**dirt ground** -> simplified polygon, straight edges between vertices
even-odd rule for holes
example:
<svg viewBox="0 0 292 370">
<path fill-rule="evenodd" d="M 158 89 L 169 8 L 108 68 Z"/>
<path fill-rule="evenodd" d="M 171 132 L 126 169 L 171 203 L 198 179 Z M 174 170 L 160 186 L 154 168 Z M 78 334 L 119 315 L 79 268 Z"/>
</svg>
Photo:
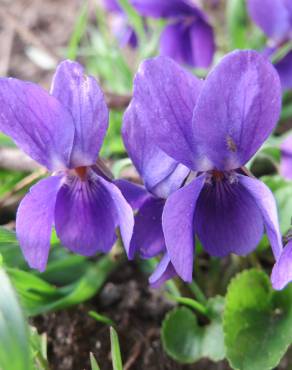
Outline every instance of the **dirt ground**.
<svg viewBox="0 0 292 370">
<path fill-rule="evenodd" d="M 93 300 L 70 310 L 62 311 L 38 317 L 33 321 L 40 332 L 46 332 L 48 336 L 49 361 L 53 370 L 90 370 L 88 352 L 93 352 L 102 370 L 108 370 L 112 369 L 110 358 L 110 348 L 109 327 L 99 323 L 88 315 L 88 311 L 93 310 L 105 315 L 114 321 L 119 335 L 124 366 L 124 370 L 229 370 L 230 368 L 226 362 L 214 364 L 206 360 L 201 361 L 194 365 L 181 365 L 171 360 L 162 349 L 160 338 L 160 324 L 166 312 L 172 308 L 172 304 L 164 298 L 163 291 L 149 288 L 147 277 L 143 275 L 135 265 L 129 263 L 120 267 L 103 288 L 100 294 Z"/>
</svg>

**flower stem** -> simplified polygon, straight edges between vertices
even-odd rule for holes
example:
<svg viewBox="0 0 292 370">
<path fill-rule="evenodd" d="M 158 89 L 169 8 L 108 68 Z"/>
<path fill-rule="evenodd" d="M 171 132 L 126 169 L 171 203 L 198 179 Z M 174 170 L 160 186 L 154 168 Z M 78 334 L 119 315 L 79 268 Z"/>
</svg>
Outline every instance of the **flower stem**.
<svg viewBox="0 0 292 370">
<path fill-rule="evenodd" d="M 207 317 L 209 317 L 209 311 L 207 307 L 201 303 L 191 298 L 185 297 L 180 297 L 167 294 L 167 297 L 172 300 L 177 302 L 178 303 L 188 306 L 192 308 L 203 315 Z"/>
<path fill-rule="evenodd" d="M 199 286 L 195 281 L 191 281 L 193 282 L 189 284 L 189 287 L 192 293 L 193 293 L 197 300 L 203 304 L 205 304 L 207 301 L 207 299 Z"/>
</svg>

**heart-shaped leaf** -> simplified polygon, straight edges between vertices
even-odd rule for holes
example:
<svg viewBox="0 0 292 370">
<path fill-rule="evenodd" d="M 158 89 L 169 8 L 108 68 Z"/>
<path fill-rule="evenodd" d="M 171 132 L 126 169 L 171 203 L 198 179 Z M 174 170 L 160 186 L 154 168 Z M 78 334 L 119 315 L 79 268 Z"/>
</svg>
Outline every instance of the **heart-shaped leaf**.
<svg viewBox="0 0 292 370">
<path fill-rule="evenodd" d="M 217 361 L 222 360 L 225 356 L 221 315 L 225 300 L 221 297 L 216 297 L 209 300 L 207 306 L 210 313 L 210 323 L 203 326 L 198 324 L 197 318 L 193 311 L 185 307 L 176 308 L 169 312 L 163 322 L 162 329 L 162 341 L 165 351 L 174 359 L 182 363 L 193 363 L 204 357 Z"/>
<path fill-rule="evenodd" d="M 292 285 L 288 286 L 284 291 L 273 291 L 268 277 L 265 273 L 253 269 L 238 274 L 232 281 L 229 286 L 225 302 L 225 308 L 223 318 L 223 323 L 225 338 L 225 345 L 228 359 L 232 367 L 239 370 L 268 370 L 273 368 L 277 365 L 292 341 Z"/>
</svg>

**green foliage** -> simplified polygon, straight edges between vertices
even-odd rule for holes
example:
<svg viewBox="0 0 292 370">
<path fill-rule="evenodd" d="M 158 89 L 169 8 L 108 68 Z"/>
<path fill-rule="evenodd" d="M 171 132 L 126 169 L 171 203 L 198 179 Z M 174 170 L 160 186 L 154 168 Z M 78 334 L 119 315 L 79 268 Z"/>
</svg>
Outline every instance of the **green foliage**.
<svg viewBox="0 0 292 370">
<path fill-rule="evenodd" d="M 268 370 L 274 368 L 278 363 L 292 341 L 292 285 L 288 286 L 284 291 L 277 292 L 273 291 L 268 277 L 263 272 L 255 270 L 247 270 L 237 275 L 231 282 L 226 296 L 223 322 L 227 357 L 232 367 L 239 370 Z"/>
<path fill-rule="evenodd" d="M 80 12 L 75 24 L 72 35 L 71 36 L 67 50 L 67 58 L 74 60 L 77 58 L 79 46 L 81 40 L 86 30 L 87 23 L 88 19 L 88 3 L 86 2 L 85 1 L 80 10 Z"/>
<path fill-rule="evenodd" d="M 91 370 L 100 370 L 100 369 L 94 356 L 91 352 L 90 354 L 90 358 Z"/>
<path fill-rule="evenodd" d="M 64 250 L 60 253 L 53 253 L 49 261 L 47 271 L 42 274 L 17 268 L 25 265 L 14 233 L 8 231 L 0 228 L 0 252 L 3 258 L 9 276 L 19 295 L 22 304 L 26 311 L 30 315 L 35 315 L 53 310 L 63 309 L 85 301 L 94 296 L 100 289 L 110 274 L 120 263 L 111 259 L 109 255 L 101 257 L 97 262 L 90 261 L 84 257 L 75 256 Z M 52 252 L 56 252 L 60 247 L 54 247 Z M 14 264 L 15 267 L 9 267 Z"/>
<path fill-rule="evenodd" d="M 230 41 L 230 48 L 233 49 L 239 48 L 242 49 L 246 48 L 248 43 L 247 36 L 247 27 L 249 22 L 246 9 L 245 2 L 244 0 L 227 0 L 227 11 L 226 15 Z"/>
<path fill-rule="evenodd" d="M 2 268 L 0 268 L 0 285 L 1 287 L 0 302 L 0 370 L 32 370 L 33 367 L 31 353 L 29 343 L 29 337 L 28 328 L 26 323 L 15 293 L 9 280 L 8 277 Z"/>
<path fill-rule="evenodd" d="M 226 10 L 226 17 L 229 40 L 229 46 L 230 50 L 237 49 L 260 49 L 264 46 L 265 42 L 265 38 L 261 31 L 251 23 L 246 7 L 246 0 L 228 0 Z"/>
<path fill-rule="evenodd" d="M 13 186 L 17 184 L 25 175 L 24 173 L 20 172 L 14 172 L 6 170 L 1 170 L 0 173 L 0 196 L 4 195 L 6 192 L 10 191 Z"/>
<path fill-rule="evenodd" d="M 124 11 L 127 16 L 128 20 L 128 21 L 131 26 L 135 31 L 135 32 L 138 36 L 140 43 L 143 44 L 146 40 L 145 41 L 145 36 L 144 25 L 142 17 L 136 12 L 130 4 L 128 0 L 118 0 L 118 2 Z"/>
<path fill-rule="evenodd" d="M 125 155 L 125 150 L 123 142 L 121 136 L 122 112 L 118 111 L 111 111 L 110 114 L 109 128 L 106 135 L 103 147 L 102 146 L 101 155 L 103 157 L 120 157 Z"/>
<path fill-rule="evenodd" d="M 36 329 L 34 327 L 30 327 L 30 346 L 35 367 L 36 370 L 49 370 L 49 366 L 47 356 L 47 337 L 45 333 L 41 335 L 38 334 Z"/>
<path fill-rule="evenodd" d="M 224 299 L 218 296 L 208 301 L 209 323 L 203 326 L 198 324 L 197 316 L 189 309 L 185 307 L 176 308 L 169 312 L 163 322 L 162 329 L 162 341 L 165 351 L 174 359 L 182 363 L 193 363 L 203 358 L 208 358 L 214 361 L 218 361 L 223 359 L 225 355 L 223 339 L 223 333 L 221 319 L 222 312 L 224 304 Z"/>
<path fill-rule="evenodd" d="M 95 311 L 89 311 L 89 316 L 96 320 L 97 321 L 110 326 L 114 326 L 115 324 L 110 318 L 104 315 L 100 314 Z"/>
<path fill-rule="evenodd" d="M 112 326 L 110 329 L 111 350 L 111 354 L 113 365 L 113 370 L 123 370 L 123 368 L 121 354 L 119 342 L 118 335 L 116 331 Z"/>
</svg>

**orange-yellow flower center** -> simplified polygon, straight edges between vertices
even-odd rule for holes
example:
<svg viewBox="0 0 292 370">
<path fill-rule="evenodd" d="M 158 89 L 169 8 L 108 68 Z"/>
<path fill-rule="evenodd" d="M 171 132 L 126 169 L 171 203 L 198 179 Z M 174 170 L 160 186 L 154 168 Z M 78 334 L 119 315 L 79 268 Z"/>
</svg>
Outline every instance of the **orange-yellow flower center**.
<svg viewBox="0 0 292 370">
<path fill-rule="evenodd" d="M 82 181 L 85 181 L 87 172 L 87 168 L 86 166 L 83 166 L 75 168 L 75 171 L 76 173 Z"/>
<path fill-rule="evenodd" d="M 213 170 L 212 173 L 213 178 L 217 181 L 220 181 L 224 179 L 224 172 L 216 170 Z"/>
</svg>

